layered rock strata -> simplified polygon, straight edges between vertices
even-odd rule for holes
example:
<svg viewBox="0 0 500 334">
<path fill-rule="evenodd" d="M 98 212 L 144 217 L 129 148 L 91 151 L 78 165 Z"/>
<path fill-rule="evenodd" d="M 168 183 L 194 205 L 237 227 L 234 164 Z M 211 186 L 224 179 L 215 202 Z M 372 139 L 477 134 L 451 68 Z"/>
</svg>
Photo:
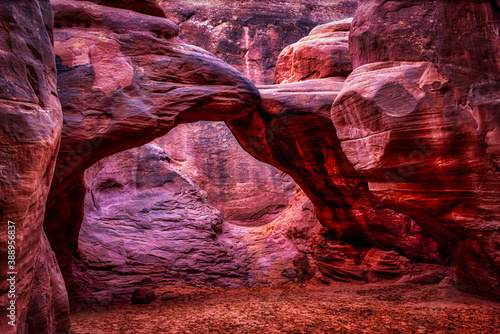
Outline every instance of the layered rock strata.
<svg viewBox="0 0 500 334">
<path fill-rule="evenodd" d="M 91 302 L 99 305 L 130 300 L 133 290 L 142 285 L 157 287 L 168 285 L 188 285 L 231 287 L 252 286 L 257 284 L 276 285 L 295 278 L 293 260 L 299 253 L 310 254 L 309 238 L 320 229 L 311 204 L 301 191 L 295 194 L 295 187 L 292 182 L 294 194 L 287 199 L 286 208 L 264 226 L 238 226 L 224 221 L 220 212 L 210 205 L 206 195 L 190 177 L 174 166 L 173 160 L 156 143 L 147 145 L 122 152 L 100 161 L 85 173 L 87 192 L 85 203 L 85 215 L 79 239 L 79 251 L 82 262 L 78 275 L 74 276 L 75 290 L 71 291 L 72 299 L 77 305 L 76 310 Z M 232 147 L 251 164 L 273 169 L 256 161 L 240 148 Z M 198 169 L 190 169 L 194 175 L 211 167 L 205 165 Z M 283 271 L 293 273 L 291 277 L 282 276 Z M 218 166 L 211 166 L 214 171 Z"/>
<path fill-rule="evenodd" d="M 0 310 L 0 333 L 36 333 L 64 331 L 68 321 L 69 311 L 64 282 L 42 228 L 45 207 L 54 170 L 61 135 L 62 119 L 56 84 L 56 69 L 52 44 L 53 17 L 49 1 L 13 1 L 8 0 L 0 2 L 0 108 Z"/>
<path fill-rule="evenodd" d="M 356 171 L 343 152 L 330 116 L 330 108 L 344 85 L 345 77 L 335 76 L 279 85 L 259 86 L 262 98 L 261 109 L 248 116 L 227 122 L 236 137 L 245 149 L 260 160 L 273 165 L 292 176 L 314 203 L 316 213 L 323 226 L 328 227 L 340 240 L 360 239 L 382 248 L 390 250 L 395 250 L 416 261 L 443 261 L 443 255 L 434 241 L 409 217 L 384 207 L 370 192 L 365 177 Z M 338 56 L 338 63 L 346 63 L 345 52 L 337 53 L 338 38 L 327 38 L 321 43 L 304 48 L 304 44 L 316 40 L 317 36 L 327 36 L 341 32 L 344 49 L 346 36 L 349 26 L 348 21 L 333 23 L 316 28 L 309 37 L 283 51 L 276 75 L 284 80 L 302 80 L 316 76 L 330 76 L 330 71 L 316 72 L 324 61 L 330 69 Z M 308 50 L 311 58 L 316 54 L 322 55 L 318 61 L 303 67 L 300 76 L 297 71 L 298 66 L 286 66 L 287 60 L 293 63 L 294 59 L 299 59 L 304 49 Z M 317 47 L 325 52 L 310 50 L 308 47 Z M 325 47 L 329 43 L 335 47 Z"/>
<path fill-rule="evenodd" d="M 179 28 L 168 19 L 81 1 L 52 1 L 55 17 L 55 49 L 58 65 L 58 88 L 64 115 L 63 135 L 45 221 L 45 229 L 61 266 L 70 266 L 77 246 L 78 233 L 83 215 L 83 201 L 85 193 L 82 178 L 83 171 L 102 158 L 128 148 L 141 145 L 165 134 L 177 124 L 201 120 L 228 120 L 248 113 L 259 101 L 258 92 L 249 81 L 233 68 L 200 49 L 184 43 L 177 38 Z M 63 270 L 68 273 L 67 282 L 71 282 L 72 269 Z"/>
<path fill-rule="evenodd" d="M 332 118 L 344 153 L 357 172 L 369 180 L 370 192 L 385 205 L 410 216 L 447 251 L 452 260 L 454 280 L 458 286 L 481 292 L 491 297 L 500 298 L 500 222 L 500 207 L 498 150 L 500 146 L 500 99 L 500 40 L 498 33 L 500 18 L 498 3 L 493 1 L 419 1 L 395 2 L 371 0 L 361 4 L 353 22 L 349 42 L 354 71 L 348 78 L 332 109 Z"/>
<path fill-rule="evenodd" d="M 353 16 L 358 4 L 358 0 L 311 1 L 295 0 L 286 0 L 272 1 L 256 0 L 233 2 L 221 0 L 199 1 L 184 1 L 160 0 L 159 4 L 164 8 L 166 16 L 178 24 L 181 29 L 180 37 L 188 43 L 200 46 L 236 68 L 255 84 L 274 84 L 275 68 L 281 50 L 305 36 L 315 27 L 319 25 Z"/>
</svg>

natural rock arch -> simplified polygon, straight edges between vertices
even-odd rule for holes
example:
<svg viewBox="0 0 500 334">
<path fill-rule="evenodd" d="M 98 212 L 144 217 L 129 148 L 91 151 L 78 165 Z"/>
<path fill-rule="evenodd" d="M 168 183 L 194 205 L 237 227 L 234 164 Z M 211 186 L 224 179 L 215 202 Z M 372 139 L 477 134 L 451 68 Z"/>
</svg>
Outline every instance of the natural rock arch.
<svg viewBox="0 0 500 334">
<path fill-rule="evenodd" d="M 177 124 L 201 120 L 229 120 L 246 114 L 259 103 L 260 96 L 254 86 L 236 70 L 201 49 L 184 43 L 177 38 L 178 27 L 170 20 L 129 11 L 77 1 L 52 1 L 57 29 L 54 34 L 58 71 L 59 96 L 64 113 L 63 137 L 47 206 L 44 228 L 66 278 L 68 289 L 72 288 L 71 276 L 75 272 L 78 233 L 83 215 L 83 200 L 85 192 L 82 182 L 82 173 L 95 162 L 109 155 L 135 146 L 139 146 L 165 134 Z M 117 76 L 116 68 L 120 69 Z"/>
<path fill-rule="evenodd" d="M 498 298 L 498 193 L 494 189 L 498 184 L 498 102 L 494 98 L 498 90 L 498 36 L 493 33 L 499 26 L 498 1 L 459 1 L 458 8 L 474 14 L 485 25 L 462 32 L 470 37 L 463 40 L 467 49 L 474 50 L 476 40 L 483 41 L 478 53 L 461 53 L 462 46 L 442 49 L 444 44 L 454 46 L 456 31 L 452 11 L 444 1 L 427 2 L 421 7 L 444 23 L 444 33 L 437 35 L 438 45 L 432 44 L 436 26 L 422 27 L 417 43 L 425 48 L 407 53 L 405 31 L 393 31 L 386 16 L 406 20 L 409 6 L 382 1 L 367 1 L 357 14 L 351 39 L 351 53 L 355 70 L 343 85 L 345 78 L 325 78 L 276 87 L 262 87 L 263 103 L 259 108 L 259 93 L 253 85 L 235 70 L 198 48 L 183 43 L 177 38 L 178 28 L 165 18 L 151 16 L 83 2 L 53 0 L 56 19 L 56 50 L 59 73 L 59 93 L 55 88 L 55 69 L 51 41 L 52 18 L 48 1 L 25 1 L 22 9 L 15 6 L 15 1 L 3 1 L 2 21 L 7 22 L 12 44 L 0 46 L 9 56 L 5 61 L 6 76 L 18 81 L 19 91 L 4 83 L 2 117 L 7 120 L 1 138 L 14 147 L 1 150 L 7 161 L 14 161 L 22 155 L 32 159 L 6 169 L 15 179 L 2 179 L 2 227 L 7 218 L 19 221 L 20 254 L 30 254 L 19 261 L 19 283 L 20 331 L 59 331 L 67 325 L 67 298 L 59 271 L 42 229 L 45 198 L 49 197 L 45 229 L 62 267 L 71 274 L 84 192 L 81 182 L 82 171 L 104 156 L 151 141 L 178 124 L 202 119 L 227 121 L 238 140 L 256 157 L 291 174 L 315 203 L 320 220 L 340 237 L 362 238 L 418 258 L 432 250 L 435 262 L 441 259 L 435 244 L 409 217 L 388 209 L 385 205 L 413 216 L 453 257 L 457 281 Z M 353 121 L 360 110 L 355 102 L 377 100 L 375 113 L 380 112 L 398 129 L 397 115 L 414 117 L 412 109 L 401 115 L 386 101 L 380 101 L 380 96 L 410 90 L 415 93 L 415 85 L 425 93 L 416 97 L 411 105 L 418 109 L 418 101 L 442 97 L 436 105 L 457 111 L 459 117 L 470 120 L 470 113 L 475 115 L 474 121 L 481 126 L 478 132 L 467 124 L 447 128 L 448 137 L 466 133 L 475 139 L 471 142 L 455 141 L 474 163 L 466 166 L 482 179 L 473 177 L 462 183 L 463 169 L 453 161 L 458 170 L 435 173 L 438 162 L 451 152 L 440 149 L 422 171 L 437 176 L 445 183 L 447 174 L 453 176 L 452 184 L 460 190 L 453 211 L 439 204 L 431 216 L 421 212 L 428 209 L 425 200 L 416 208 L 401 202 L 405 196 L 393 196 L 387 186 L 386 168 L 377 164 L 384 154 L 370 155 L 368 160 L 360 159 L 355 141 L 367 139 L 348 129 L 352 126 L 377 136 L 390 154 L 391 137 L 377 131 L 394 130 Z M 366 73 L 379 73 L 389 81 L 380 88 L 381 94 L 369 95 L 359 85 Z M 61 146 L 56 167 L 55 156 L 60 138 L 61 116 L 57 94 L 65 112 Z M 403 183 L 425 183 L 416 173 L 403 177 Z M 390 234 L 407 236 L 419 236 L 417 244 Z M 31 128 L 37 137 L 24 138 L 28 133 L 19 123 Z M 406 76 L 405 84 L 394 85 L 394 72 L 398 78 Z M 335 126 L 331 125 L 329 108 L 335 99 L 332 118 Z M 54 166 L 56 170 L 50 194 L 49 187 Z M 402 36 L 392 49 L 393 35 Z M 18 23 L 34 19 L 29 27 Z M 381 218 L 398 224 L 384 224 Z M 474 220 L 483 213 L 484 219 Z M 47 299 L 40 298 L 48 291 Z"/>
</svg>

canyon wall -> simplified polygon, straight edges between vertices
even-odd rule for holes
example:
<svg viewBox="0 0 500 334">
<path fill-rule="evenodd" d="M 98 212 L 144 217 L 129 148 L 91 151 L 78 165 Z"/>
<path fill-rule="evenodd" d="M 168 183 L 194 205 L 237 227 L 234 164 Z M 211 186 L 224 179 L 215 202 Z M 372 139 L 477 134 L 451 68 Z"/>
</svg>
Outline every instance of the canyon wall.
<svg viewBox="0 0 500 334">
<path fill-rule="evenodd" d="M 42 228 L 46 203 L 52 178 L 61 136 L 62 117 L 56 84 L 57 79 L 52 44 L 53 17 L 49 1 L 5 1 L 0 3 L 0 106 L 0 308 L 0 333 L 24 333 L 63 332 L 69 320 L 69 311 L 65 285 L 54 257 Z"/>
<path fill-rule="evenodd" d="M 370 192 L 385 205 L 410 216 L 445 249 L 452 259 L 453 277 L 457 286 L 484 294 L 491 297 L 500 298 L 500 207 L 498 150 L 500 142 L 500 102 L 498 98 L 500 90 L 500 10 L 496 1 L 411 1 L 399 2 L 372 0 L 361 3 L 352 25 L 349 42 L 354 71 L 347 79 L 332 109 L 331 115 L 343 151 L 358 173 L 367 178 Z"/>
<path fill-rule="evenodd" d="M 178 27 L 168 19 L 81 1 L 52 1 L 56 29 L 54 34 L 58 71 L 58 88 L 64 116 L 62 140 L 49 200 L 44 226 L 45 230 L 65 275 L 69 290 L 73 290 L 72 273 L 78 273 L 75 261 L 78 233 L 83 215 L 83 203 L 85 192 L 82 176 L 84 171 L 98 160 L 117 152 L 146 143 L 165 134 L 177 124 L 201 120 L 222 120 L 231 119 L 245 114 L 259 102 L 259 94 L 252 84 L 233 68 L 199 48 L 184 43 L 178 39 Z"/>
<path fill-rule="evenodd" d="M 410 274 L 421 272 L 412 262 L 442 263 L 450 256 L 456 286 L 500 299 L 498 158 L 499 150 L 500 14 L 498 1 L 362 1 L 352 24 L 336 22 L 313 29 L 309 36 L 286 48 L 277 60 L 276 74 L 272 64 L 280 41 L 294 42 L 328 14 L 330 4 L 341 11 L 338 18 L 345 18 L 357 5 L 350 2 L 274 3 L 278 19 L 271 20 L 260 2 L 248 2 L 237 15 L 215 2 L 194 2 L 169 10 L 169 2 L 96 0 L 92 2 L 61 0 L 52 1 L 55 18 L 54 51 L 52 47 L 53 16 L 48 1 L 3 1 L 0 5 L 1 33 L 0 78 L 1 207 L 0 264 L 7 269 L 9 225 L 16 227 L 16 255 L 17 333 L 51 333 L 68 331 L 68 289 L 80 298 L 89 292 L 96 301 L 125 297 L 138 285 L 164 283 L 179 277 L 229 286 L 310 278 L 372 281 Z M 200 121 L 225 121 L 241 145 L 254 157 L 281 170 L 240 162 L 243 153 L 219 142 L 205 159 L 201 146 L 228 138 L 227 129 L 218 123 L 182 124 Z M 165 17 L 175 18 L 200 44 L 241 69 L 256 83 L 281 83 L 259 86 L 260 92 L 242 74 L 204 50 L 181 41 L 177 24 Z M 226 173 L 238 180 L 248 179 L 254 188 L 245 190 L 235 181 L 235 193 L 218 188 L 229 179 Z M 153 141 L 181 124 L 180 134 L 114 157 L 108 156 Z M 0 306 L 7 311 L 9 284 L 2 268 Z M 81 251 L 76 245 L 85 209 L 86 217 Z M 432 263 L 435 274 L 431 281 L 446 275 L 446 269 Z M 122 281 L 124 272 L 132 279 L 122 291 L 114 284 Z M 276 30 L 270 23 L 282 20 L 290 33 Z M 157 275 L 165 269 L 172 276 L 161 282 Z M 252 200 L 246 198 L 260 188 L 267 189 Z M 2 321 L 0 330 L 7 333 L 13 327 Z M 281 171 L 290 175 L 304 191 L 300 191 Z M 313 211 L 326 229 L 319 230 Z M 224 18 L 206 20 L 211 12 Z M 240 170 L 249 166 L 248 176 Z M 252 10 L 260 14 L 248 18 Z"/>
<path fill-rule="evenodd" d="M 230 172 L 217 184 L 225 194 L 239 196 L 245 187 L 230 188 L 235 181 L 246 181 L 250 188 L 259 185 L 254 178 L 241 176 L 237 170 L 225 169 L 220 165 L 203 164 L 213 146 L 206 146 L 202 156 L 191 156 L 189 172 L 198 176 L 193 178 L 182 171 L 177 162 L 155 143 L 122 152 L 101 161 L 85 172 L 86 186 L 88 190 L 85 201 L 85 215 L 79 237 L 79 255 L 83 262 L 70 295 L 77 309 L 89 303 L 96 305 L 129 301 L 135 289 L 142 286 L 160 287 L 167 285 L 180 286 L 184 285 L 230 287 L 252 286 L 261 284 L 276 285 L 290 280 L 281 273 L 294 273 L 293 260 L 300 252 L 310 254 L 309 239 L 320 227 L 311 204 L 301 190 L 297 194 L 294 183 L 290 180 L 278 186 L 289 185 L 284 192 L 274 192 L 275 196 L 284 201 L 282 210 L 271 217 L 262 216 L 265 226 L 256 219 L 251 221 L 252 215 L 261 215 L 262 210 L 258 201 L 261 194 L 254 194 L 255 205 L 245 207 L 245 214 L 237 217 L 246 217 L 245 226 L 239 226 L 227 222 L 222 214 L 212 206 L 206 192 L 201 189 L 194 180 L 203 177 L 204 172 Z M 233 162 L 246 165 L 249 171 L 257 169 L 277 173 L 274 169 L 255 160 L 240 148 L 233 138 L 228 137 L 233 143 L 232 149 L 244 159 Z M 177 134 L 186 135 L 186 129 L 178 129 Z M 269 195 L 263 186 L 262 196 Z M 202 164 L 197 168 L 193 167 L 194 163 Z M 185 153 L 194 153 L 186 149 Z"/>
<path fill-rule="evenodd" d="M 305 36 L 316 26 L 322 24 L 353 16 L 358 5 L 358 0 L 311 1 L 293 0 L 266 1 L 262 0 L 238 1 L 211 0 L 206 1 L 184 1 L 158 0 L 168 17 L 178 24 L 181 30 L 180 37 L 188 43 L 199 46 L 208 51 L 237 69 L 255 84 L 274 84 L 275 68 L 281 50 Z"/>
<path fill-rule="evenodd" d="M 225 221 L 234 225 L 245 226 L 259 226 L 264 225 L 272 221 L 285 210 L 296 193 L 296 185 L 291 177 L 273 167 L 258 161 L 243 150 L 227 127 L 223 122 L 202 122 L 180 125 L 164 136 L 155 140 L 158 145 L 163 148 L 171 160 L 171 164 L 184 172 L 199 185 L 201 189 L 207 193 L 209 203 L 220 211 Z"/>
</svg>

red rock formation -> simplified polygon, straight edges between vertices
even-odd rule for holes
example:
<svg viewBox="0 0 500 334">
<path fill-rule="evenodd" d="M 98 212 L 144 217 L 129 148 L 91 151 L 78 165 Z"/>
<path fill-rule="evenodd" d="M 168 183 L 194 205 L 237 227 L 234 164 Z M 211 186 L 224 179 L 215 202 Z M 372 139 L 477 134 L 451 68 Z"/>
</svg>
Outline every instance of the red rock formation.
<svg viewBox="0 0 500 334">
<path fill-rule="evenodd" d="M 373 247 L 368 247 L 365 245 L 357 245 L 336 241 L 331 241 L 327 239 L 322 235 L 318 234 L 312 238 L 312 250 L 314 258 L 314 262 L 320 271 L 324 276 L 343 281 L 363 281 L 371 283 L 386 279 L 398 279 L 399 282 L 429 284 L 430 283 L 438 283 L 444 278 L 450 275 L 450 267 L 445 265 L 422 263 L 414 263 L 410 260 L 394 251 L 388 251 Z"/>
<path fill-rule="evenodd" d="M 0 104 L 0 307 L 0 333 L 23 333 L 62 332 L 67 324 L 69 312 L 64 283 L 42 229 L 45 206 L 54 169 L 57 151 L 60 140 L 62 121 L 60 104 L 57 98 L 56 83 L 56 71 L 52 46 L 53 17 L 49 1 L 14 1 L 6 0 L 0 2 Z M 15 319 L 7 318 L 11 301 L 15 301 Z M 15 276 L 15 297 L 11 296 L 11 285 L 7 279 Z M 13 250 L 9 245 L 15 247 L 15 263 L 7 262 Z M 11 231 L 15 231 L 15 240 L 10 239 Z M 46 290 L 41 287 L 52 287 Z"/>
<path fill-rule="evenodd" d="M 258 161 L 243 150 L 227 127 L 223 122 L 201 122 L 193 124 L 186 124 L 178 126 L 165 136 L 154 141 L 163 148 L 171 160 L 171 164 L 185 173 L 198 184 L 201 189 L 207 193 L 209 203 L 221 212 L 224 221 L 241 226 L 260 226 L 271 222 L 286 210 L 296 194 L 296 184 L 289 176 L 273 167 Z"/>
<path fill-rule="evenodd" d="M 491 1 L 418 1 L 392 2 L 377 0 L 363 1 L 353 22 L 350 39 L 350 49 L 355 71 L 349 76 L 332 110 L 332 116 L 343 151 L 359 173 L 368 178 L 371 192 L 387 206 L 411 216 L 451 255 L 456 284 L 500 299 L 500 206 L 498 153 L 500 145 L 500 102 L 498 98 L 500 91 L 500 14 L 498 3 Z"/>
<path fill-rule="evenodd" d="M 164 8 L 166 15 L 181 27 L 180 37 L 188 43 L 202 47 L 236 68 L 255 84 L 274 84 L 275 68 L 281 50 L 308 34 L 310 30 L 318 25 L 353 16 L 358 4 L 359 0 L 337 0 L 329 1 L 307 0 L 278 0 L 268 1 L 264 0 L 230 1 L 221 0 L 189 1 L 159 0 L 160 5 Z"/>
<path fill-rule="evenodd" d="M 276 66 L 275 75 L 276 83 L 288 83 L 321 78 L 339 76 L 346 76 L 352 71 L 352 67 L 349 56 L 348 41 L 349 30 L 352 19 L 350 18 L 341 21 L 337 21 L 314 28 L 308 36 L 300 40 L 296 43 L 288 46 L 280 53 Z"/>
<path fill-rule="evenodd" d="M 150 15 L 154 16 L 165 17 L 165 14 L 161 6 L 154 0 L 87 0 L 101 5 L 108 6 L 118 8 L 131 10 L 136 12 Z"/>
<path fill-rule="evenodd" d="M 354 239 L 361 239 L 383 248 L 400 252 L 413 260 L 428 261 L 438 261 L 441 255 L 435 242 L 429 237 L 408 217 L 386 208 L 369 192 L 367 184 L 347 159 L 342 151 L 330 117 L 330 108 L 343 84 L 343 77 L 310 80 L 298 83 L 259 87 L 262 98 L 262 109 L 246 117 L 227 122 L 236 137 L 245 149 L 259 159 L 273 165 L 287 173 L 294 178 L 314 204 L 316 213 L 322 224 L 332 230 L 337 237 L 345 240 Z"/>
<path fill-rule="evenodd" d="M 258 103 L 258 94 L 253 86 L 235 70 L 199 48 L 185 44 L 177 39 L 178 28 L 172 21 L 114 8 L 98 6 L 82 1 L 53 1 L 56 29 L 54 37 L 57 61 L 60 98 L 65 118 L 64 134 L 59 156 L 54 189 L 64 186 L 101 157 L 147 142 L 168 132 L 175 124 L 200 120 L 228 120 L 246 114 L 242 107 L 250 109 Z"/>
<path fill-rule="evenodd" d="M 177 38 L 178 27 L 168 19 L 81 1 L 52 1 L 56 29 L 54 34 L 58 71 L 58 89 L 64 115 L 64 123 L 61 147 L 58 157 L 55 175 L 50 194 L 44 227 L 71 290 L 73 286 L 71 275 L 79 272 L 74 259 L 83 210 L 84 189 L 81 174 L 95 162 L 104 157 L 128 148 L 141 145 L 165 134 L 177 124 L 201 120 L 228 120 L 247 114 L 259 101 L 258 92 L 252 84 L 233 68 L 202 50 L 184 43 Z"/>
<path fill-rule="evenodd" d="M 320 228 L 311 204 L 301 191 L 290 199 L 285 210 L 266 225 L 254 227 L 237 226 L 223 221 L 221 214 L 207 202 L 207 196 L 190 177 L 174 166 L 173 162 L 158 145 L 152 143 L 125 151 L 104 159 L 87 170 L 85 174 L 87 193 L 85 203 L 85 215 L 79 237 L 80 268 L 72 272 L 70 296 L 76 310 L 91 302 L 99 305 L 116 302 L 127 302 L 136 288 L 142 285 L 161 287 L 167 284 L 230 287 L 252 286 L 257 284 L 274 285 L 283 283 L 296 275 L 288 278 L 282 276 L 283 269 L 293 268 L 293 258 L 300 252 L 306 254 L 310 252 L 307 239 Z M 244 150 L 234 146 L 234 150 Z"/>
<path fill-rule="evenodd" d="M 78 289 L 71 292 L 73 302 L 80 304 L 90 301 L 103 304 L 111 302 L 127 302 L 135 289 L 146 281 L 159 285 L 176 281 L 231 286 L 245 279 L 247 263 L 242 258 L 235 258 L 235 254 L 219 240 L 222 229 L 222 218 L 219 212 L 207 203 L 207 198 L 193 180 L 169 163 L 170 159 L 158 145 L 150 143 L 141 147 L 118 153 L 98 163 L 85 172 L 87 192 L 85 204 L 85 215 L 79 237 L 79 249 L 84 267 L 74 284 Z"/>
</svg>

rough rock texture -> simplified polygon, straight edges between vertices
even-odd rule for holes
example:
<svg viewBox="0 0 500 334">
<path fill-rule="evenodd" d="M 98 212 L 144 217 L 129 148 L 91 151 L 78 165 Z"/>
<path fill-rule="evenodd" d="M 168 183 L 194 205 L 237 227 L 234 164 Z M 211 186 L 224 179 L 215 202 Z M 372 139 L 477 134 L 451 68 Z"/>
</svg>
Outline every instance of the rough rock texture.
<svg viewBox="0 0 500 334">
<path fill-rule="evenodd" d="M 161 6 L 154 0 L 88 0 L 91 2 L 98 3 L 96 4 L 107 6 L 131 10 L 136 12 L 150 15 L 154 16 L 165 17 L 165 14 Z"/>
<path fill-rule="evenodd" d="M 34 277 L 32 294 L 29 305 L 26 310 L 26 327 L 23 331 L 21 322 L 18 330 L 22 333 L 64 333 L 68 331 L 69 327 L 69 301 L 65 283 L 55 255 L 45 234 L 42 231 L 42 236 L 40 244 L 40 259 L 33 267 Z"/>
<path fill-rule="evenodd" d="M 318 25 L 353 16 L 358 4 L 359 0 L 335 0 L 331 1 L 309 0 L 287 0 L 269 1 L 261 0 L 239 1 L 212 0 L 204 1 L 198 0 L 190 1 L 159 0 L 160 5 L 164 8 L 167 16 L 181 27 L 180 37 L 188 43 L 202 47 L 233 66 L 256 84 L 274 84 L 275 68 L 279 53 L 287 46 L 297 41 L 308 34 L 310 30 Z"/>
<path fill-rule="evenodd" d="M 296 277 L 293 258 L 300 252 L 307 255 L 310 251 L 308 238 L 320 229 L 311 204 L 301 191 L 290 198 L 285 210 L 267 225 L 255 227 L 237 226 L 223 221 L 221 214 L 208 203 L 207 196 L 192 179 L 180 170 L 157 144 L 149 144 L 110 156 L 99 162 L 85 173 L 86 185 L 88 189 L 85 204 L 85 216 L 79 239 L 79 254 L 82 261 L 78 272 L 73 272 L 73 284 L 70 293 L 76 307 L 90 302 L 103 304 L 130 300 L 132 293 L 137 287 L 146 285 L 159 287 L 168 284 L 190 284 L 209 286 L 238 287 L 259 284 L 272 285 L 285 282 Z M 262 166 L 239 147 L 235 147 L 251 163 Z M 291 277 L 281 276 L 284 270 L 292 271 Z M 199 171 L 208 170 L 206 165 Z"/>
<path fill-rule="evenodd" d="M 171 164 L 185 173 L 198 184 L 201 189 L 207 193 L 208 202 L 218 210 L 222 215 L 223 220 L 229 223 L 244 226 L 257 226 L 264 225 L 270 222 L 283 212 L 296 194 L 295 183 L 289 176 L 273 167 L 258 161 L 242 149 L 226 125 L 221 122 L 199 122 L 199 123 L 179 125 L 165 136 L 154 141 L 167 153 L 171 160 Z"/>
<path fill-rule="evenodd" d="M 54 189 L 64 186 L 101 157 L 148 142 L 166 133 L 176 124 L 204 119 L 209 120 L 227 120 L 246 114 L 242 107 L 250 109 L 258 103 L 258 92 L 240 73 L 199 48 L 185 44 L 178 39 L 178 27 L 170 20 L 81 1 L 53 1 L 56 29 L 54 34 L 56 55 L 58 62 L 58 85 L 64 116 L 63 138 L 58 160 Z"/>
<path fill-rule="evenodd" d="M 331 240 L 331 236 L 327 232 L 326 236 L 319 234 L 313 236 L 311 245 L 314 262 L 320 272 L 327 277 L 342 281 L 362 281 L 371 283 L 386 279 L 393 279 L 400 278 L 398 282 L 429 284 L 439 282 L 444 278 L 450 275 L 450 267 L 445 265 L 422 263 L 415 263 L 394 251 L 388 251 L 358 243 L 357 245 L 343 242 L 335 239 Z"/>
<path fill-rule="evenodd" d="M 332 117 L 344 152 L 357 171 L 369 179 L 370 191 L 387 206 L 411 216 L 448 252 L 452 259 L 454 280 L 458 286 L 481 292 L 491 297 L 500 298 L 500 173 L 498 157 L 500 142 L 500 39 L 498 32 L 500 25 L 500 13 L 497 1 L 409 1 L 401 2 L 370 0 L 361 5 L 353 22 L 350 39 L 350 50 L 355 70 L 348 78 L 332 109 Z"/>
<path fill-rule="evenodd" d="M 348 41 L 349 30 L 352 17 L 341 21 L 337 21 L 315 27 L 308 36 L 303 38 L 296 43 L 288 46 L 280 53 L 276 66 L 275 73 L 276 83 L 288 83 L 314 79 L 338 76 L 347 76 L 352 71 L 352 67 L 349 54 Z"/>
<path fill-rule="evenodd" d="M 33 333 L 62 332 L 68 323 L 68 301 L 65 295 L 64 283 L 42 229 L 45 206 L 54 169 L 57 150 L 60 140 L 62 120 L 60 103 L 57 98 L 56 83 L 56 73 L 52 43 L 53 19 L 49 1 L 14 1 L 6 0 L 0 2 L 0 103 L 0 307 L 0 333 Z M 14 326 L 8 325 L 7 309 L 12 299 L 8 297 L 10 287 L 7 272 L 15 272 L 16 317 Z M 15 225 L 15 264 L 8 264 L 8 243 L 13 241 L 7 236 Z M 44 290 L 41 286 L 52 286 L 52 289 Z"/>
<path fill-rule="evenodd" d="M 322 224 L 332 230 L 336 237 L 344 240 L 359 239 L 389 250 L 395 250 L 414 260 L 421 261 L 440 261 L 442 256 L 435 242 L 428 236 L 408 217 L 386 208 L 369 192 L 367 184 L 347 159 L 342 151 L 330 117 L 330 108 L 343 84 L 343 77 L 310 80 L 297 83 L 260 87 L 262 98 L 262 109 L 244 118 L 226 122 L 244 148 L 259 159 L 273 165 L 292 176 L 312 201 L 317 215 Z"/>
<path fill-rule="evenodd" d="M 228 120 L 248 113 L 259 101 L 258 92 L 252 84 L 233 68 L 199 48 L 184 43 L 177 38 L 178 27 L 168 19 L 100 5 L 83 1 L 52 1 L 56 29 L 54 34 L 58 73 L 58 89 L 64 115 L 62 142 L 50 195 L 44 228 L 69 283 L 72 271 L 79 272 L 73 262 L 73 253 L 76 249 L 78 233 L 83 215 L 83 201 L 85 193 L 81 174 L 95 162 L 104 157 L 131 147 L 142 145 L 166 133 L 177 124 L 201 120 Z"/>
</svg>

